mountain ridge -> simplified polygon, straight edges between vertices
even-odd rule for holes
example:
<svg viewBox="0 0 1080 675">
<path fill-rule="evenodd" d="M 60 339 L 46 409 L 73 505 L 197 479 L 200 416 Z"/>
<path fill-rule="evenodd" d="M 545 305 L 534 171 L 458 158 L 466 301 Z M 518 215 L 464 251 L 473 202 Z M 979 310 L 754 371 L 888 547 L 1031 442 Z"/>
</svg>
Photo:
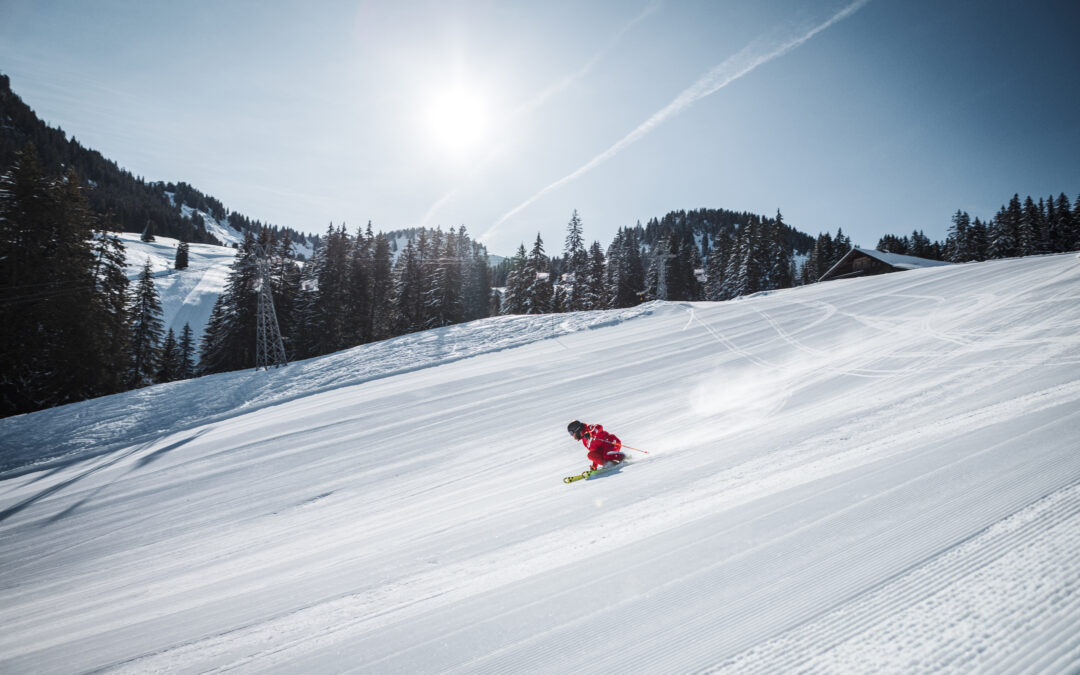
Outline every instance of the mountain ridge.
<svg viewBox="0 0 1080 675">
<path fill-rule="evenodd" d="M 185 183 L 152 182 L 136 176 L 96 150 L 86 148 L 73 137 L 69 139 L 64 129 L 50 127 L 12 90 L 9 76 L 0 72 L 0 171 L 14 164 L 16 154 L 32 144 L 43 166 L 51 175 L 61 175 L 72 167 L 86 187 L 87 198 L 94 212 L 109 217 L 124 232 L 142 233 L 150 224 L 154 233 L 193 243 L 226 245 L 241 240 L 245 231 L 256 234 L 265 227 L 304 246 L 312 237 L 290 229 L 266 224 L 225 208 L 221 202 Z M 229 229 L 239 234 L 230 236 Z M 207 226 L 207 220 L 212 221 L 212 227 Z"/>
</svg>

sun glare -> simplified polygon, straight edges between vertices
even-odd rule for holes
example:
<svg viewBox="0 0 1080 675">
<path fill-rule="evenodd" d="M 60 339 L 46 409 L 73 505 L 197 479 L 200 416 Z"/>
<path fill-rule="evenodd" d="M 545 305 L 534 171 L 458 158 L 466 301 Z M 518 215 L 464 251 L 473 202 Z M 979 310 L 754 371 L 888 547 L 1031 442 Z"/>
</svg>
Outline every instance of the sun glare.
<svg viewBox="0 0 1080 675">
<path fill-rule="evenodd" d="M 444 149 L 455 154 L 465 153 L 475 148 L 483 138 L 488 124 L 487 107 L 482 95 L 462 87 L 457 87 L 436 93 L 430 101 L 427 113 L 427 121 L 432 140 Z"/>
</svg>

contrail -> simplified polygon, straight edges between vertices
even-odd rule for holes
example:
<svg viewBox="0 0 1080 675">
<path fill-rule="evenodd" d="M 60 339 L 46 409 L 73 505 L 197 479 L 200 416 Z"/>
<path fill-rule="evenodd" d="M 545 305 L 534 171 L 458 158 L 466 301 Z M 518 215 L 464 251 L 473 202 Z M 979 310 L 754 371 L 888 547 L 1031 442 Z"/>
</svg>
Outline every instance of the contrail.
<svg viewBox="0 0 1080 675">
<path fill-rule="evenodd" d="M 555 84 L 550 86 L 516 109 L 510 116 L 514 117 L 537 108 L 553 95 L 565 89 L 591 72 L 598 63 L 611 51 L 628 31 L 643 20 L 657 11 L 663 5 L 663 0 L 652 0 L 639 14 L 627 22 L 614 33 L 602 49 L 597 52 L 578 70 Z"/>
<path fill-rule="evenodd" d="M 610 37 L 605 45 L 598 51 L 578 70 L 546 88 L 512 111 L 507 119 L 513 120 L 540 107 L 556 94 L 566 89 L 589 74 L 595 67 L 617 44 L 628 31 L 661 8 L 665 0 L 651 0 L 640 13 L 625 23 Z M 421 220 L 421 225 L 426 227 L 443 205 L 460 193 L 461 187 L 456 187 L 445 194 L 428 209 Z M 487 167 L 503 150 L 506 144 L 501 144 L 494 149 L 467 175 L 468 180 Z"/>
<path fill-rule="evenodd" d="M 763 64 L 789 52 L 839 21 L 850 16 L 870 1 L 856 0 L 835 15 L 803 34 L 778 45 L 762 44 L 761 40 L 755 41 L 720 64 L 711 69 L 697 81 L 677 96 L 674 100 L 609 148 L 572 173 L 549 185 L 499 218 L 480 238 L 485 238 L 504 222 L 546 194 L 578 178 L 624 150 L 670 118 L 683 111 L 697 101 L 717 91 Z"/>
</svg>

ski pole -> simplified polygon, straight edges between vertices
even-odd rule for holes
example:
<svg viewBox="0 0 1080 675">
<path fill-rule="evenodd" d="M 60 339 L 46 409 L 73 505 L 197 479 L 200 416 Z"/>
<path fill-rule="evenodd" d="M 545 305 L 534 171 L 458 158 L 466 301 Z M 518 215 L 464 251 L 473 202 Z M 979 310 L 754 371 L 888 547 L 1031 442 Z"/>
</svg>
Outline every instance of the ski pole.
<svg viewBox="0 0 1080 675">
<path fill-rule="evenodd" d="M 649 454 L 648 451 L 623 444 L 619 440 L 619 449 L 624 448 L 635 451 L 640 452 L 644 454 Z"/>
</svg>

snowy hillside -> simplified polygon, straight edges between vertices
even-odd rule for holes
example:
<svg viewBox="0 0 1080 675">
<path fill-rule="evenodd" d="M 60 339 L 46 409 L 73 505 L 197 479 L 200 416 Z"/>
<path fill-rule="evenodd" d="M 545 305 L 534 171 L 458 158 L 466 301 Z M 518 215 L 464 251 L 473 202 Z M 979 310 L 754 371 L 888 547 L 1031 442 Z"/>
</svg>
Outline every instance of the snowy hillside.
<svg viewBox="0 0 1080 675">
<path fill-rule="evenodd" d="M 131 233 L 115 233 L 124 242 L 128 278 L 135 281 L 141 273 L 146 261 L 150 259 L 155 285 L 162 302 L 164 331 L 172 328 L 178 337 L 186 323 L 190 323 L 197 344 L 209 319 L 214 303 L 222 291 L 236 252 L 233 248 L 202 244 L 189 244 L 189 267 L 184 270 L 175 270 L 176 251 L 179 240 L 159 236 L 149 243 L 141 241 L 140 235 Z"/>
<path fill-rule="evenodd" d="M 450 672 L 1020 672 L 1076 672 L 1080 663 L 1080 258 L 1071 254 L 944 267 L 821 284 L 723 303 L 659 303 L 625 311 L 492 319 L 388 340 L 271 371 L 221 374 L 0 420 L 0 626 L 0 672 Z M 564 431 L 572 418 L 600 423 L 646 453 L 606 476 L 567 485 L 559 479 L 586 468 L 585 452 Z"/>
<path fill-rule="evenodd" d="M 232 227 L 226 218 L 218 219 L 207 211 L 198 209 L 178 201 L 176 192 L 167 190 L 163 193 L 174 208 L 178 208 L 182 217 L 194 220 L 200 220 L 208 233 L 212 235 L 220 242 L 226 246 L 230 246 L 242 243 L 244 239 L 244 233 Z"/>
</svg>

